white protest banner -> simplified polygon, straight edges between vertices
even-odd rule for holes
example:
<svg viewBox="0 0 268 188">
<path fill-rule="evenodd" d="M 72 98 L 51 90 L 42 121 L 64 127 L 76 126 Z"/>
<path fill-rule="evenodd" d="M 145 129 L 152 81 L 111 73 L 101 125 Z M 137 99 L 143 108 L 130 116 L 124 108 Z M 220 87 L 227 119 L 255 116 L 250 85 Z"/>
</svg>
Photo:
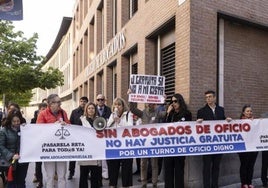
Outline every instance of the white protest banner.
<svg viewBox="0 0 268 188">
<path fill-rule="evenodd" d="M 59 124 L 26 124 L 25 126 L 21 126 L 21 142 L 20 153 L 21 157 L 20 161 L 24 162 L 41 161 L 53 161 L 88 160 L 93 159 L 97 157 L 103 156 L 103 149 L 98 150 L 98 144 L 103 147 L 105 144 L 105 140 L 99 139 L 98 141 L 96 138 L 96 131 L 92 128 L 85 128 L 81 126 L 74 125 L 70 125 L 62 126 Z"/>
<path fill-rule="evenodd" d="M 130 75 L 130 84 L 131 94 L 129 94 L 129 97 L 128 102 L 144 103 L 148 103 L 163 104 L 165 101 L 164 95 L 165 93 L 165 77 L 161 76 L 151 75 L 143 75 L 134 74 Z"/>
<path fill-rule="evenodd" d="M 66 126 L 42 124 L 29 124 L 21 128 L 21 148 L 20 155 L 21 157 L 20 162 L 47 161 L 93 160 L 152 157 L 160 157 L 184 155 L 184 156 L 210 154 L 222 153 L 235 153 L 239 152 L 268 150 L 268 119 L 257 119 L 253 120 L 234 120 L 229 123 L 223 120 L 217 121 L 204 121 L 201 125 L 194 121 L 156 124 L 122 127 L 115 129 L 106 129 L 102 131 L 96 131 L 92 128 L 86 128 L 81 126 L 71 125 Z"/>
</svg>

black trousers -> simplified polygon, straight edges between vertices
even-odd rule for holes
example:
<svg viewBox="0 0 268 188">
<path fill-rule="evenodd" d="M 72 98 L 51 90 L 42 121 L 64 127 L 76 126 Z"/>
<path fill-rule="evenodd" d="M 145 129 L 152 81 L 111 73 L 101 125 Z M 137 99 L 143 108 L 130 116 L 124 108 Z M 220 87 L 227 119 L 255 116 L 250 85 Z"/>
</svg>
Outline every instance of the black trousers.
<svg viewBox="0 0 268 188">
<path fill-rule="evenodd" d="M 261 175 L 261 179 L 263 184 L 266 185 L 267 185 L 267 177 L 268 161 L 268 151 L 262 151 L 262 160 Z"/>
<path fill-rule="evenodd" d="M 163 157 L 159 157 L 158 160 L 158 175 L 162 174 L 161 173 L 163 161 Z"/>
<path fill-rule="evenodd" d="M 35 175 L 38 182 L 42 183 L 43 182 L 42 167 L 42 162 L 36 162 L 35 165 Z"/>
<path fill-rule="evenodd" d="M 241 184 L 244 185 L 251 185 L 252 183 L 253 174 L 254 170 L 254 167 L 258 153 L 259 152 L 245 152 L 243 153 L 239 153 L 240 165 L 240 176 Z"/>
<path fill-rule="evenodd" d="M 88 188 L 88 175 L 90 171 L 91 173 L 91 188 L 99 188 L 100 186 L 98 177 L 99 175 L 99 166 L 95 165 L 82 166 L 81 164 L 80 169 L 80 173 L 79 184 L 79 188 Z"/>
<path fill-rule="evenodd" d="M 76 161 L 70 161 L 69 164 L 69 172 L 71 176 L 73 176 L 75 172 L 75 169 Z"/>
<path fill-rule="evenodd" d="M 184 172 L 185 160 L 185 156 L 181 156 L 177 157 L 166 157 L 165 156 L 164 161 L 165 177 L 164 175 L 165 181 L 165 188 L 184 188 Z"/>
<path fill-rule="evenodd" d="M 203 187 L 206 188 L 218 188 L 218 180 L 219 176 L 220 164 L 222 156 L 222 154 L 216 154 L 214 155 L 204 155 L 203 158 Z"/>
<path fill-rule="evenodd" d="M 109 186 L 115 186 L 116 188 L 117 184 L 119 175 L 120 167 L 121 165 L 122 177 L 122 186 L 124 187 L 128 187 L 133 185 L 132 172 L 132 167 L 133 159 L 116 159 L 114 160 L 107 160 L 108 169 L 109 179 Z"/>
<path fill-rule="evenodd" d="M 16 169 L 14 175 L 14 181 L 10 182 L 7 182 L 7 188 L 26 188 L 25 181 L 28 169 L 28 167 L 29 163 L 17 163 Z"/>
<path fill-rule="evenodd" d="M 141 159 L 140 158 L 136 158 L 136 161 L 137 171 L 140 172 L 140 163 Z"/>
</svg>

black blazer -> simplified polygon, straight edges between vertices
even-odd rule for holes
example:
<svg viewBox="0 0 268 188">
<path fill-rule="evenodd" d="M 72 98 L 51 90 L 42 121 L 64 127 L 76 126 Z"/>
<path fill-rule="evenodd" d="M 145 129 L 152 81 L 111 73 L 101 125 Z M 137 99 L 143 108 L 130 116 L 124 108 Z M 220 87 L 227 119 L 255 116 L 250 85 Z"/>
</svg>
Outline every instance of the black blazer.
<svg viewBox="0 0 268 188">
<path fill-rule="evenodd" d="M 180 112 L 176 113 L 173 109 L 168 115 L 167 113 L 166 122 L 172 122 L 187 121 L 192 121 L 192 116 L 191 112 L 187 110 L 183 112 Z"/>
<path fill-rule="evenodd" d="M 84 111 L 81 107 L 79 107 L 75 109 L 71 112 L 70 120 L 71 124 L 80 125 L 82 125 L 82 123 L 80 119 L 81 116 L 83 115 Z"/>
<path fill-rule="evenodd" d="M 215 116 L 212 110 L 208 105 L 207 103 L 203 108 L 199 109 L 197 113 L 197 119 L 210 120 L 224 120 L 226 119 L 224 109 L 223 107 L 216 105 L 215 112 Z"/>
<path fill-rule="evenodd" d="M 111 111 L 110 107 L 109 107 L 105 105 L 104 106 L 103 112 L 101 117 L 106 118 L 104 119 L 109 119 L 110 116 L 112 112 Z M 97 111 L 97 115 L 100 116 L 98 109 Z"/>
</svg>

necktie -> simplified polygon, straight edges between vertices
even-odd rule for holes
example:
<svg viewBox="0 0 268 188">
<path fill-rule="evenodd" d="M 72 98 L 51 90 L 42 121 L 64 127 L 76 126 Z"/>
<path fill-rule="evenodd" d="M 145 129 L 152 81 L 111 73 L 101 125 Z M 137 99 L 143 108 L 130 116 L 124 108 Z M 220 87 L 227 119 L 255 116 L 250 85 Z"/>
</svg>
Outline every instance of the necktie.
<svg viewBox="0 0 268 188">
<path fill-rule="evenodd" d="M 99 108 L 99 113 L 101 117 L 103 113 L 103 108 L 101 108 L 103 107 Z"/>
</svg>

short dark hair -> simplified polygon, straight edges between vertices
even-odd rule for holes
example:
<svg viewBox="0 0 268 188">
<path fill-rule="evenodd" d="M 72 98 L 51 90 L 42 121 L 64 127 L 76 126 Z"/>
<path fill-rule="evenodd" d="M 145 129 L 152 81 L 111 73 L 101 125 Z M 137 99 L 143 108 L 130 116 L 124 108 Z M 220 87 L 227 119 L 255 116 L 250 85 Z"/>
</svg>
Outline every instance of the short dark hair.
<svg viewBox="0 0 268 188">
<path fill-rule="evenodd" d="M 205 95 L 209 94 L 213 94 L 215 97 L 216 93 L 216 92 L 212 90 L 209 90 L 204 93 Z"/>
<path fill-rule="evenodd" d="M 84 101 L 88 102 L 88 98 L 85 96 L 84 96 L 80 98 L 80 100 L 84 100 Z"/>
<path fill-rule="evenodd" d="M 47 108 L 47 103 L 43 102 L 44 103 L 40 103 L 38 106 L 39 111 L 42 107 Z"/>
</svg>

